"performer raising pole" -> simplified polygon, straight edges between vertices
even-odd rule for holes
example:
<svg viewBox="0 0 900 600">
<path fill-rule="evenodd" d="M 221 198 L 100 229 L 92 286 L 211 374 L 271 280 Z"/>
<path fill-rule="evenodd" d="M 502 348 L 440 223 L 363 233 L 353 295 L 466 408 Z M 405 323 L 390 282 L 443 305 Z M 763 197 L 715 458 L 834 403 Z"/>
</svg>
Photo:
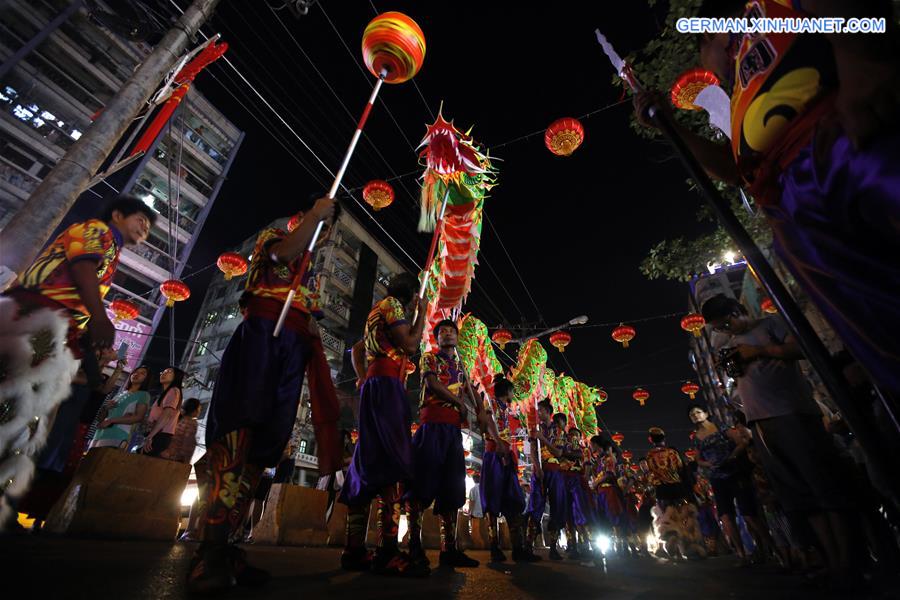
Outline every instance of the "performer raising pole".
<svg viewBox="0 0 900 600">
<path fill-rule="evenodd" d="M 355 130 L 350 143 L 327 196 L 333 199 L 336 195 L 374 103 L 383 83 L 402 83 L 412 78 L 422 66 L 426 49 L 424 35 L 417 23 L 409 17 L 399 12 L 386 12 L 378 16 L 369 23 L 364 31 L 362 43 L 364 62 L 377 80 Z M 280 334 L 294 298 L 309 264 L 313 250 L 321 233 L 323 224 L 320 220 L 303 255 L 273 332 L 275 338 Z"/>
</svg>

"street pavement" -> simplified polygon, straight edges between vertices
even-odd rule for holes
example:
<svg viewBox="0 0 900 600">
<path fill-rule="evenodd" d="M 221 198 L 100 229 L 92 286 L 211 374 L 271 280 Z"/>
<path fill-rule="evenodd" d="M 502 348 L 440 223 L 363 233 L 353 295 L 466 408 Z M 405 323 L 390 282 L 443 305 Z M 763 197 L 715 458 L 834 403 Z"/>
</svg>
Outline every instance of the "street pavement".
<svg viewBox="0 0 900 600">
<path fill-rule="evenodd" d="M 247 546 L 252 564 L 269 569 L 274 577 L 263 589 L 237 588 L 228 592 L 226 598 L 414 599 L 419 600 L 467 599 L 544 599 L 587 600 L 592 598 L 665 600 L 678 599 L 705 600 L 722 598 L 775 600 L 780 599 L 800 600 L 808 598 L 900 598 L 900 587 L 884 586 L 879 594 L 833 594 L 803 585 L 798 577 L 780 572 L 776 566 L 736 567 L 734 558 L 724 557 L 698 561 L 674 563 L 653 558 L 613 558 L 603 567 L 589 567 L 570 561 L 556 562 L 544 561 L 533 565 L 487 564 L 488 552 L 471 550 L 470 555 L 482 561 L 482 567 L 467 570 L 435 569 L 429 578 L 412 580 L 381 577 L 368 573 L 345 573 L 338 568 L 340 550 L 332 548 Z M 189 558 L 195 548 L 194 544 L 129 541 L 104 541 L 55 538 L 42 535 L 0 539 L 0 554 L 5 592 L 18 591 L 36 599 L 97 598 L 101 596 L 130 600 L 187 598 L 184 582 Z M 437 552 L 428 552 L 433 564 L 437 564 Z"/>
</svg>

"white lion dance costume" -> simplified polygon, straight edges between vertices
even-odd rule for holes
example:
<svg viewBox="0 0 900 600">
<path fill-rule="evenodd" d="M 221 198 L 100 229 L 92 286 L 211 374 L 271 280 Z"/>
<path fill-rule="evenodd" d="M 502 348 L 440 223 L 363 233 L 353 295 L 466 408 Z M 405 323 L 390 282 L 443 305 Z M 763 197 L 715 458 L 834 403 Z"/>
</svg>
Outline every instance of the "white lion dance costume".
<svg viewBox="0 0 900 600">
<path fill-rule="evenodd" d="M 35 469 L 34 459 L 46 441 L 51 419 L 57 407 L 70 393 L 70 384 L 78 369 L 79 363 L 66 345 L 69 320 L 64 312 L 41 308 L 20 315 L 19 305 L 11 299 L 0 297 L 0 528 L 14 511 L 9 501 L 21 497 L 27 490 Z"/>
</svg>

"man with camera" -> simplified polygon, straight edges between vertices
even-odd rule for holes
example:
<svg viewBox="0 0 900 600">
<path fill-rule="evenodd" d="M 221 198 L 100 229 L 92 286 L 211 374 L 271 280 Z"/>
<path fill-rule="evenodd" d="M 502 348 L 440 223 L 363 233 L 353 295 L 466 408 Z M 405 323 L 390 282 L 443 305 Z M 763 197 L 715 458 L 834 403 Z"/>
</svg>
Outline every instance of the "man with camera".
<svg viewBox="0 0 900 600">
<path fill-rule="evenodd" d="M 811 389 L 800 370 L 798 362 L 803 357 L 797 342 L 778 317 L 751 318 L 744 307 L 734 299 L 721 294 L 707 300 L 702 307 L 702 314 L 715 332 L 730 339 L 719 352 L 719 363 L 736 382 L 736 388 L 745 416 L 755 435 L 756 446 L 782 505 L 790 516 L 807 518 L 820 542 L 828 569 L 826 575 L 839 585 L 850 585 L 849 529 L 846 514 L 852 507 L 840 475 L 841 461 L 833 442 L 822 426 L 821 413 L 813 398 Z"/>
</svg>

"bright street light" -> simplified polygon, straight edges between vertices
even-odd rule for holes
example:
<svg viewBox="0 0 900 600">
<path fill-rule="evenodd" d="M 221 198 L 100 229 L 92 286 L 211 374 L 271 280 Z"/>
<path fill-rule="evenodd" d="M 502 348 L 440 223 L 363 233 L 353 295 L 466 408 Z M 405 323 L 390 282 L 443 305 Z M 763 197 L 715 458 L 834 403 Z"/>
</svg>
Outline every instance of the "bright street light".
<svg viewBox="0 0 900 600">
<path fill-rule="evenodd" d="M 583 325 L 587 323 L 589 319 L 586 315 L 581 315 L 570 320 L 568 324 L 574 326 L 579 325 Z"/>
</svg>

